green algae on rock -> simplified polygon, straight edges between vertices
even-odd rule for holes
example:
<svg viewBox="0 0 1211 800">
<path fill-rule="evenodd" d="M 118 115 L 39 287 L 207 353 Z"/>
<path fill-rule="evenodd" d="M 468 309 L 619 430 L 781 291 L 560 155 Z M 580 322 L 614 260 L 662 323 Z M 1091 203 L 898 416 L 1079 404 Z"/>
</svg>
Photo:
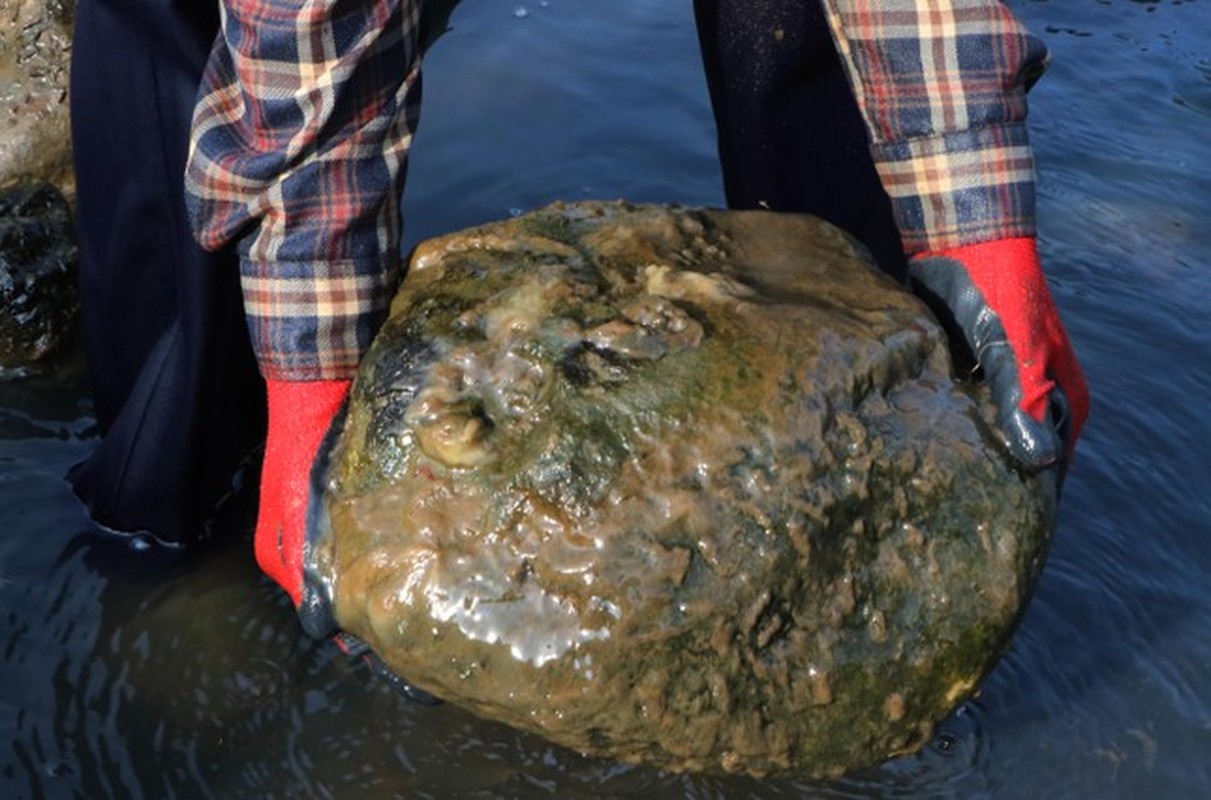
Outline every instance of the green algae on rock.
<svg viewBox="0 0 1211 800">
<path fill-rule="evenodd" d="M 998 656 L 1038 574 L 1050 533 L 1050 508 L 1037 480 L 1012 470 L 978 406 L 950 377 L 945 336 L 914 297 L 874 271 L 841 232 L 806 216 L 588 203 L 561 205 L 424 243 L 355 382 L 344 427 L 328 461 L 322 512 L 308 552 L 309 567 L 328 587 L 339 626 L 367 641 L 394 671 L 439 697 L 580 751 L 669 769 L 833 776 L 916 748 L 977 683 Z"/>
</svg>

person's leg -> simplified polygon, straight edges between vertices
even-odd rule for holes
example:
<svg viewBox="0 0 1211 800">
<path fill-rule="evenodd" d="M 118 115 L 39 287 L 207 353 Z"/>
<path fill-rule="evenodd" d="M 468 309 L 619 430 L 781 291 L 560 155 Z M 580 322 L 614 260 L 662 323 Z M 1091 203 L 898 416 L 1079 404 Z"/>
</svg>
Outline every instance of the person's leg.
<svg viewBox="0 0 1211 800">
<path fill-rule="evenodd" d="M 205 253 L 193 241 L 186 223 L 182 183 L 191 113 L 197 86 L 218 26 L 217 4 L 150 0 L 135 2 L 83 0 L 77 4 L 71 94 L 76 174 L 82 324 L 101 442 L 93 454 L 71 472 L 72 485 L 99 524 L 122 531 L 143 531 L 167 542 L 187 543 L 197 536 L 217 500 L 227 491 L 236 465 L 264 436 L 264 391 L 248 341 L 234 255 Z"/>
<path fill-rule="evenodd" d="M 820 0 L 695 0 L 694 4 L 705 71 L 716 121 L 728 207 L 813 213 L 839 226 L 867 244 L 883 269 L 898 277 L 903 275 L 903 255 L 889 203 L 873 166 L 864 124 L 833 45 Z"/>
</svg>

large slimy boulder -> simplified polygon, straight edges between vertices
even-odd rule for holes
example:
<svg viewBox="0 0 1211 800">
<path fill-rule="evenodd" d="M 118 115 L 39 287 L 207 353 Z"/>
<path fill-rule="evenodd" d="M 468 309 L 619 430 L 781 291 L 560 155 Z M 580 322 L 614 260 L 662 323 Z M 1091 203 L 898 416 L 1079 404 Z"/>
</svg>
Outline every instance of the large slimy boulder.
<svg viewBox="0 0 1211 800">
<path fill-rule="evenodd" d="M 562 205 L 425 243 L 419 248 L 387 322 L 360 370 L 341 435 L 329 456 L 320 528 L 307 553 L 311 570 L 329 587 L 339 626 L 366 640 L 395 672 L 439 697 L 586 753 L 681 770 L 833 776 L 916 748 L 977 683 L 999 655 L 1037 576 L 1050 534 L 1050 506 L 1038 480 L 1013 471 L 981 406 L 951 379 L 945 336 L 914 297 L 873 270 L 842 233 L 810 217 L 607 204 Z"/>
</svg>

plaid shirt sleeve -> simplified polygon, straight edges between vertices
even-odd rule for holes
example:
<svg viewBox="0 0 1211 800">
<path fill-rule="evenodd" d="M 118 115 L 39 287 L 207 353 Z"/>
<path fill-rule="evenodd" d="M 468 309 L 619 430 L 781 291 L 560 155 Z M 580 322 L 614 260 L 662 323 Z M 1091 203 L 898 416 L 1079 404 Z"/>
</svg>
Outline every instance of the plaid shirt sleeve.
<svg viewBox="0 0 1211 800">
<path fill-rule="evenodd" d="M 824 0 L 834 39 L 865 118 L 875 163 L 889 197 L 908 255 L 1003 238 L 1035 235 L 1034 163 L 1025 125 L 1027 88 L 1041 75 L 1048 57 L 1044 44 L 1025 30 L 1002 3 L 995 0 Z"/>
<path fill-rule="evenodd" d="M 323 380 L 349 378 L 385 315 L 399 270 L 398 199 L 420 100 L 419 0 L 368 0 L 338 4 L 320 0 L 222 0 L 222 26 L 204 76 L 194 114 L 186 182 L 187 203 L 196 239 L 207 249 L 238 245 L 246 315 L 263 374 L 275 380 Z"/>
</svg>

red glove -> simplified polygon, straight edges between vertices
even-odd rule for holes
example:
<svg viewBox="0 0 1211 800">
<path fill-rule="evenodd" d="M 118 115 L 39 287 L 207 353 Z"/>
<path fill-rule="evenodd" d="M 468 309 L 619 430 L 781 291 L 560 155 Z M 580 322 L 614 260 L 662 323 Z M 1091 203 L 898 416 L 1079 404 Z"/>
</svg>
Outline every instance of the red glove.
<svg viewBox="0 0 1211 800">
<path fill-rule="evenodd" d="M 268 432 L 261 480 L 259 513 L 254 539 L 257 564 L 288 593 L 295 606 L 304 629 L 315 638 L 329 637 L 346 653 L 365 662 L 373 673 L 388 681 L 389 685 L 410 702 L 426 705 L 436 705 L 442 702 L 393 674 L 366 645 L 348 634 L 338 632 L 331 614 L 330 600 L 324 588 L 304 579 L 304 552 L 312 487 L 312 470 L 321 444 L 348 394 L 352 381 L 289 382 L 269 380 L 266 384 L 268 399 Z"/>
<path fill-rule="evenodd" d="M 1000 426 L 1010 452 L 1026 469 L 1039 470 L 1058 465 L 1061 479 L 1089 410 L 1089 392 L 1047 287 L 1033 238 L 1010 238 L 925 254 L 910 261 L 909 274 L 916 288 L 946 323 L 957 327 L 990 387 Z"/>
<path fill-rule="evenodd" d="M 269 380 L 267 384 L 268 404 L 268 431 L 261 480 L 259 510 L 254 542 L 257 564 L 289 594 L 296 607 L 301 603 L 303 590 L 303 550 L 311 481 L 311 469 L 321 442 L 348 393 L 351 381 L 292 382 Z"/>
<path fill-rule="evenodd" d="M 265 442 L 265 461 L 260 474 L 260 506 L 254 543 L 257 553 L 257 564 L 289 594 L 305 631 L 317 638 L 330 637 L 348 656 L 358 658 L 408 701 L 434 707 L 442 701 L 397 676 L 360 640 L 338 631 L 331 613 L 331 597 L 313 582 L 305 588 L 304 565 L 304 543 L 308 534 L 308 507 L 311 500 L 311 471 L 322 442 L 349 393 L 350 380 L 290 381 L 269 380 L 264 383 L 269 396 L 269 437 Z"/>
</svg>

